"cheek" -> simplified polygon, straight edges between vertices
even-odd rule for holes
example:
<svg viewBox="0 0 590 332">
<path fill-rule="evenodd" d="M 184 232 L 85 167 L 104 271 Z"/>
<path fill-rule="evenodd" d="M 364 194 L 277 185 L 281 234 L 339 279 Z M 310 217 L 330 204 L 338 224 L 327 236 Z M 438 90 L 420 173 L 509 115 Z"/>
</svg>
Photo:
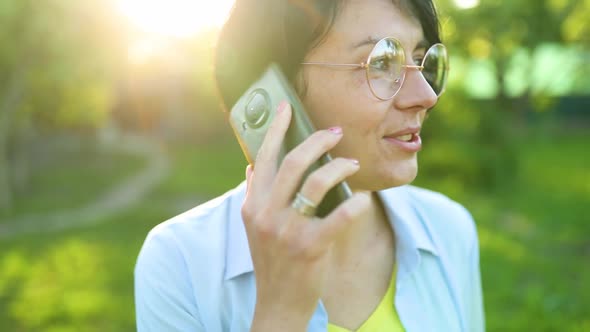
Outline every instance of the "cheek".
<svg viewBox="0 0 590 332">
<path fill-rule="evenodd" d="M 335 73 L 325 72 L 317 72 L 315 71 L 306 76 L 307 88 L 306 95 L 302 100 L 311 119 L 316 128 L 323 129 L 341 124 L 337 121 L 339 120 L 338 111 L 343 94 L 342 91 L 346 91 L 346 87 L 342 85 L 342 81 Z"/>
<path fill-rule="evenodd" d="M 350 88 L 355 89 L 360 89 L 365 85 L 366 79 L 366 75 L 364 70 L 357 70 L 350 74 L 351 79 L 349 80 L 350 82 Z"/>
<path fill-rule="evenodd" d="M 312 121 L 318 130 L 334 126 L 341 126 L 351 135 L 357 139 L 374 133 L 382 122 L 380 109 L 367 84 L 364 71 L 346 72 L 333 71 L 314 75 L 308 75 L 308 90 L 304 103 Z"/>
<path fill-rule="evenodd" d="M 384 112 L 380 109 L 383 105 L 376 100 L 372 94 L 370 89 L 367 83 L 365 71 L 356 71 L 348 83 L 347 88 L 347 92 L 342 100 L 343 106 L 348 112 L 346 118 L 347 124 L 354 127 L 355 134 L 364 136 L 374 134 L 383 121 Z"/>
</svg>

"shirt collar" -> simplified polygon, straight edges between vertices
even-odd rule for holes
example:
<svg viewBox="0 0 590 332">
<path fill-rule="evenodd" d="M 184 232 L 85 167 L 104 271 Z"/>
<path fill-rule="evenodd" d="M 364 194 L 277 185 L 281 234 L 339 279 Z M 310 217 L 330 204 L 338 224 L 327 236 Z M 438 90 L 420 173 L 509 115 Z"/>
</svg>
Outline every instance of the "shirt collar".
<svg viewBox="0 0 590 332">
<path fill-rule="evenodd" d="M 246 189 L 246 183 L 242 182 L 238 187 L 233 190 L 235 194 L 231 195 L 230 201 L 227 206 L 228 210 L 226 215 L 228 216 L 227 232 L 225 258 L 225 271 L 224 276 L 226 280 L 233 278 L 244 273 L 252 272 L 253 268 L 248 241 L 243 221 L 241 215 L 241 207 L 245 197 Z"/>
<path fill-rule="evenodd" d="M 409 252 L 414 252 L 418 249 L 425 250 L 438 257 L 438 253 L 425 227 L 425 222 L 420 211 L 420 207 L 412 201 L 407 185 L 388 189 L 378 192 L 390 221 L 396 232 L 396 239 L 398 243 L 398 258 L 401 258 L 403 264 Z M 234 191 L 227 206 L 228 210 L 226 215 L 228 216 L 225 261 L 225 269 L 224 278 L 228 280 L 245 273 L 253 272 L 253 268 L 248 241 L 240 211 L 245 196 L 246 186 L 244 181 Z"/>
<path fill-rule="evenodd" d="M 391 188 L 377 192 L 380 197 L 393 228 L 395 229 L 397 237 L 396 240 L 404 244 L 413 249 L 419 249 L 427 251 L 438 257 L 438 252 L 428 232 L 422 208 L 419 203 L 410 192 L 411 185 Z"/>
</svg>

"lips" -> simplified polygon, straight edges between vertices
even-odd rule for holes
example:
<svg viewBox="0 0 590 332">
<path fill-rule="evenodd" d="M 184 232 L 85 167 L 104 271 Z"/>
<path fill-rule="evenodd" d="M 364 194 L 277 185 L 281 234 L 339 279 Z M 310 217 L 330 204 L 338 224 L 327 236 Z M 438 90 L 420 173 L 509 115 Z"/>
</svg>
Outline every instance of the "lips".
<svg viewBox="0 0 590 332">
<path fill-rule="evenodd" d="M 393 133 L 385 135 L 386 138 L 395 138 L 400 140 L 407 141 L 411 140 L 412 136 L 414 136 L 419 135 L 421 127 L 419 126 L 416 126 L 412 127 L 408 127 Z"/>
<path fill-rule="evenodd" d="M 420 127 L 409 127 L 402 130 L 384 136 L 384 139 L 388 142 L 393 144 L 402 150 L 408 152 L 417 152 L 421 150 L 421 138 L 419 134 L 420 132 Z"/>
<path fill-rule="evenodd" d="M 411 141 L 413 139 L 414 135 L 415 134 L 405 134 L 407 135 L 403 135 L 395 137 L 394 138 L 404 141 Z"/>
</svg>

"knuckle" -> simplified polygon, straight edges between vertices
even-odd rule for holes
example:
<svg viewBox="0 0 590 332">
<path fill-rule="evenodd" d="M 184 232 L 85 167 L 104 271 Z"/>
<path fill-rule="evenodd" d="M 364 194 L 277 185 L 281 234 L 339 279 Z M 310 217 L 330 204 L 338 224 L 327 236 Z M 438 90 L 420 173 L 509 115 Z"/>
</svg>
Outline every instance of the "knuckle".
<svg viewBox="0 0 590 332">
<path fill-rule="evenodd" d="M 267 159 L 269 159 L 267 150 L 269 149 L 268 144 L 267 142 L 263 142 L 263 143 L 260 147 L 257 153 L 256 152 L 255 160 L 257 164 L 261 162 L 266 162 Z"/>
<path fill-rule="evenodd" d="M 304 250 L 302 239 L 291 234 L 288 235 L 283 237 L 283 243 L 284 245 L 292 256 L 301 256 L 301 255 Z"/>
<path fill-rule="evenodd" d="M 366 210 L 370 208 L 371 201 L 369 195 L 364 194 L 358 199 L 360 200 L 359 204 L 362 209 L 362 210 Z"/>
<path fill-rule="evenodd" d="M 300 238 L 291 232 L 287 232 L 280 234 L 277 240 L 279 244 L 280 242 L 281 247 L 285 249 L 288 254 L 292 257 L 297 257 L 301 256 L 302 248 Z"/>
<path fill-rule="evenodd" d="M 317 172 L 315 172 L 309 176 L 307 180 L 307 186 L 309 187 L 310 191 L 315 191 L 323 189 L 328 185 L 328 180 L 327 182 L 326 176 L 321 173 Z"/>
<path fill-rule="evenodd" d="M 370 209 L 371 203 L 371 201 L 369 195 L 363 194 L 359 194 L 359 197 L 356 197 L 356 200 L 354 200 L 353 205 L 347 206 L 347 210 L 349 215 L 350 215 L 350 218 L 354 218 L 361 213 Z"/>
<path fill-rule="evenodd" d="M 241 211 L 241 215 L 243 220 L 248 223 L 252 223 L 255 219 L 256 215 L 255 210 L 252 205 L 248 203 L 244 203 L 242 206 Z"/>
<path fill-rule="evenodd" d="M 299 239 L 292 236 L 288 238 L 287 238 L 284 244 L 291 256 L 297 257 L 301 256 L 304 250 L 304 248 L 301 243 L 300 239 Z"/>
<path fill-rule="evenodd" d="M 307 229 L 307 230 L 302 238 L 300 245 L 301 250 L 301 254 L 308 258 L 313 258 L 318 256 L 319 254 L 324 253 L 329 245 L 329 241 L 322 241 L 321 232 L 321 227 L 315 226 Z"/>
<path fill-rule="evenodd" d="M 335 142 L 339 140 L 339 137 L 325 130 L 321 130 L 313 133 L 308 139 L 308 140 L 311 144 L 316 145 L 325 150 L 329 148 L 335 144 Z"/>
<path fill-rule="evenodd" d="M 267 240 L 272 238 L 275 237 L 275 228 L 272 222 L 266 222 L 266 220 L 262 220 L 258 222 L 257 222 L 254 227 L 258 238 L 262 240 Z"/>
<path fill-rule="evenodd" d="M 351 206 L 349 205 L 344 205 L 341 210 L 340 212 L 340 216 L 341 218 L 346 220 L 350 220 L 354 218 L 355 214 Z"/>
<path fill-rule="evenodd" d="M 255 233 L 258 238 L 263 239 L 267 239 L 273 236 L 275 229 L 274 224 L 269 220 L 270 216 L 267 211 L 260 211 L 255 208 L 252 204 L 246 203 L 242 205 L 241 212 L 242 217 L 245 224 L 249 225 L 249 229 Z"/>
<path fill-rule="evenodd" d="M 282 244 L 288 247 L 292 246 L 293 238 L 293 233 L 291 232 L 287 229 L 283 228 L 278 232 L 277 237 L 277 241 Z"/>
<path fill-rule="evenodd" d="M 281 230 L 277 236 L 277 242 L 288 252 L 291 257 L 299 259 L 306 259 L 310 256 L 310 252 L 314 251 L 313 247 L 314 243 L 308 240 L 304 234 L 305 232 L 299 227 L 288 227 Z M 301 222 L 297 220 L 296 222 Z"/>
<path fill-rule="evenodd" d="M 283 160 L 282 165 L 282 167 L 286 168 L 288 170 L 292 170 L 302 168 L 303 161 L 299 157 L 295 151 L 291 151 L 293 152 L 288 153 Z"/>
</svg>

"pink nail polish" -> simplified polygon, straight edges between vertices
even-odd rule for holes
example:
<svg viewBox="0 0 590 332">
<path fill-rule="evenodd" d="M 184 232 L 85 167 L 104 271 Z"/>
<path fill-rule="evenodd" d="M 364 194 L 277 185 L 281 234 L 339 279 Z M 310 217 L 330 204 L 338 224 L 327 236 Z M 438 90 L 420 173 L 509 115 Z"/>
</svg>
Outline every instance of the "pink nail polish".
<svg viewBox="0 0 590 332">
<path fill-rule="evenodd" d="M 289 103 L 285 100 L 283 100 L 283 102 L 282 100 L 277 108 L 277 113 L 281 113 L 285 109 L 288 104 Z"/>
<path fill-rule="evenodd" d="M 327 130 L 334 134 L 338 134 L 336 135 L 342 134 L 342 128 L 340 127 L 332 127 Z"/>
</svg>

